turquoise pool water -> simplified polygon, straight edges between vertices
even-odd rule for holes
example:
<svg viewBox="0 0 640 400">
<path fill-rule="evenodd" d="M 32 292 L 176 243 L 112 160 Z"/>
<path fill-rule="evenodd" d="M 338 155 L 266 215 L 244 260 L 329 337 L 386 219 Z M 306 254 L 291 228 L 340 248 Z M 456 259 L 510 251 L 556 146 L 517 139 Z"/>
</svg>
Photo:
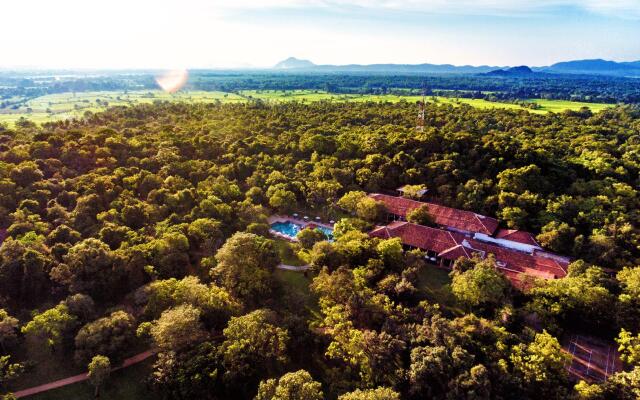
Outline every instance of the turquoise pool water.
<svg viewBox="0 0 640 400">
<path fill-rule="evenodd" d="M 290 221 L 284 222 L 276 222 L 270 225 L 271 229 L 279 233 L 294 239 L 298 233 L 303 229 L 303 226 Z M 331 241 L 333 238 L 333 229 L 321 226 L 315 226 L 314 228 L 322 231 L 327 237 Z"/>
<path fill-rule="evenodd" d="M 296 237 L 297 233 L 302 229 L 302 226 L 289 221 L 284 222 L 276 222 L 271 225 L 271 229 L 277 232 L 292 238 Z"/>
</svg>

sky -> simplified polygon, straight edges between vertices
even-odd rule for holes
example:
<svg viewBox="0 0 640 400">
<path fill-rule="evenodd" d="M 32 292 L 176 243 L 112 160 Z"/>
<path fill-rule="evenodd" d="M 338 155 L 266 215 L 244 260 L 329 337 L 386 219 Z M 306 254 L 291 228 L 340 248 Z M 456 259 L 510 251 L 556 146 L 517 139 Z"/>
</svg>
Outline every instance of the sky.
<svg viewBox="0 0 640 400">
<path fill-rule="evenodd" d="M 541 66 L 564 60 L 598 58 L 620 61 L 640 60 L 640 0 L 269 0 L 3 0 L 0 6 L 3 17 L 0 26 L 0 67 L 76 68 L 194 68 L 268 67 L 290 56 L 310 60 L 317 64 L 423 63 L 506 66 L 522 65 Z"/>
</svg>

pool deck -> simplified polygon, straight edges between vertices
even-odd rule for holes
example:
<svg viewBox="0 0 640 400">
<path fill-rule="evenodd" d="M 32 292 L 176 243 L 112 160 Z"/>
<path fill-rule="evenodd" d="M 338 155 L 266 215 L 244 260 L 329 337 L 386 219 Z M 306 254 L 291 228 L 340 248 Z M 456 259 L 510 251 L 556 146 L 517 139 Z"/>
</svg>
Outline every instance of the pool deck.
<svg viewBox="0 0 640 400">
<path fill-rule="evenodd" d="M 329 229 L 333 229 L 333 225 L 325 223 L 310 219 L 308 221 L 301 218 L 296 218 L 291 216 L 283 215 L 273 215 L 268 217 L 267 221 L 269 225 L 279 222 L 291 222 L 301 226 L 305 228 L 310 225 L 324 227 Z M 297 238 L 288 236 L 274 230 L 270 229 L 269 231 L 273 236 L 284 239 L 290 241 L 296 242 L 299 240 Z"/>
</svg>

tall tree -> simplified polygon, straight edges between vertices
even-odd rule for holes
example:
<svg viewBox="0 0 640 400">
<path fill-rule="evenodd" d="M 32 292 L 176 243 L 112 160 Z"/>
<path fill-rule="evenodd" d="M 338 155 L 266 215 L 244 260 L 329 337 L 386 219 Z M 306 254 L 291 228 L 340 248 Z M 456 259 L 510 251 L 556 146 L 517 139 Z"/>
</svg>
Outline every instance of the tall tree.
<svg viewBox="0 0 640 400">
<path fill-rule="evenodd" d="M 95 388 L 94 397 L 99 399 L 100 392 L 100 388 L 105 382 L 109 376 L 111 371 L 111 364 L 109 358 L 101 355 L 95 355 L 92 359 L 88 366 L 88 376 L 91 383 Z"/>
</svg>

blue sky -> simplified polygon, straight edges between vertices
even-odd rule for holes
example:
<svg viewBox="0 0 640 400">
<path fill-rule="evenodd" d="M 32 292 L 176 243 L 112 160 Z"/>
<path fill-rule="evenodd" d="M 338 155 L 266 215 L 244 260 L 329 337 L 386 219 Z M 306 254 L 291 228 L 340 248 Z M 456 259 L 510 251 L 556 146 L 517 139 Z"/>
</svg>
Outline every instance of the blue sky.
<svg viewBox="0 0 640 400">
<path fill-rule="evenodd" d="M 563 60 L 587 58 L 601 58 L 617 60 L 640 60 L 640 0 L 348 0 L 342 1 L 322 0 L 113 0 L 106 2 L 79 0 L 7 0 L 2 3 L 3 22 L 0 26 L 0 66 L 111 68 L 169 68 L 269 66 L 289 56 L 309 59 L 319 64 L 380 63 L 441 63 L 483 65 L 544 65 Z"/>
</svg>

